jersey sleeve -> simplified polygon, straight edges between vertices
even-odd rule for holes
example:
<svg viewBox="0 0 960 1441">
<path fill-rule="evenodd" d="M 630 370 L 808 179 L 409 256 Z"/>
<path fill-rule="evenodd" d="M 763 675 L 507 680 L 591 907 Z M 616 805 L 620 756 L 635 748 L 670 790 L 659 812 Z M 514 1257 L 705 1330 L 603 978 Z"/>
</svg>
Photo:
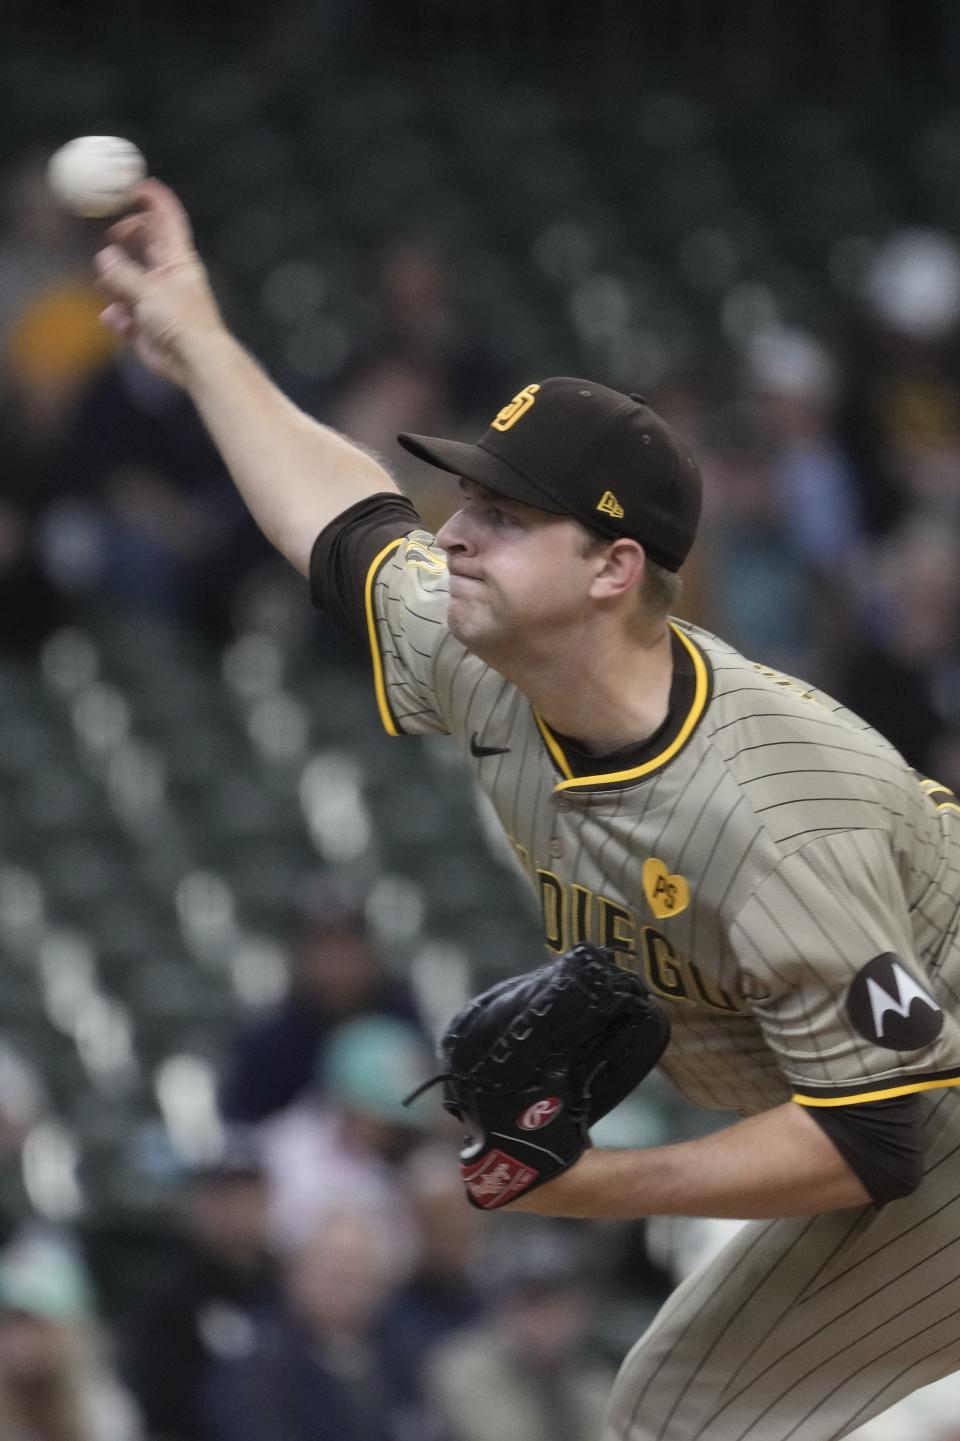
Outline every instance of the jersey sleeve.
<svg viewBox="0 0 960 1441">
<path fill-rule="evenodd" d="M 456 665 L 458 647 L 446 629 L 447 581 L 446 559 L 407 498 L 390 492 L 368 497 L 342 513 L 318 537 L 311 553 L 310 578 L 312 601 L 344 627 L 369 643 L 377 702 L 383 725 L 390 735 L 449 731 L 448 719 L 436 698 L 438 679 L 436 659 L 442 649 L 447 660 Z"/>
<path fill-rule="evenodd" d="M 420 517 L 408 499 L 396 493 L 386 492 L 367 497 L 342 512 L 319 534 L 313 546 L 310 559 L 310 585 L 313 604 L 328 614 L 347 630 L 361 637 L 366 638 L 365 585 L 371 564 L 390 542 L 421 528 Z"/>
<path fill-rule="evenodd" d="M 933 965 L 924 965 L 915 953 L 906 899 L 885 831 L 847 831 L 819 838 L 783 859 L 746 902 L 730 929 L 730 940 L 737 956 L 743 992 L 799 1103 L 812 1107 L 848 1105 L 960 1083 L 960 999 L 952 995 Z"/>
<path fill-rule="evenodd" d="M 364 587 L 364 606 L 378 708 L 383 726 L 390 735 L 449 732 L 449 722 L 438 696 L 438 657 L 454 644 L 447 628 L 448 576 L 445 556 L 427 531 L 418 530 L 387 543 L 369 564 Z"/>
</svg>

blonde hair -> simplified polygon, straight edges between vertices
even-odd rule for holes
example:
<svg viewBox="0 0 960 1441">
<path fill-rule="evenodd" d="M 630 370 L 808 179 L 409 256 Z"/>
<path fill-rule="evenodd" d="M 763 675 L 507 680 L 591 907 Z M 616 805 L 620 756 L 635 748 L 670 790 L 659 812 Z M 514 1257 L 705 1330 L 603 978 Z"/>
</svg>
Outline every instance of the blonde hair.
<svg viewBox="0 0 960 1441">
<path fill-rule="evenodd" d="M 645 563 L 643 578 L 640 589 L 640 595 L 645 608 L 650 615 L 658 617 L 665 617 L 675 612 L 682 592 L 683 582 L 680 575 L 654 562 L 647 557 Z"/>
</svg>

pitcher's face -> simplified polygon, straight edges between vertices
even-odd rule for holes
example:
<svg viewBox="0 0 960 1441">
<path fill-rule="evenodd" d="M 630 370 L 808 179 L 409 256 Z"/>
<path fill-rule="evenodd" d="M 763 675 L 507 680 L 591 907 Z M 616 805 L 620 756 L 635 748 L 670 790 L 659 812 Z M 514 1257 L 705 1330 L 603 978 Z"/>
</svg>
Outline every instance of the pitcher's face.
<svg viewBox="0 0 960 1441">
<path fill-rule="evenodd" d="M 464 504 L 440 529 L 436 542 L 447 554 L 450 600 L 447 623 L 452 634 L 471 650 L 493 665 L 515 651 L 526 650 L 539 639 L 558 638 L 583 616 L 596 566 L 584 552 L 583 531 L 576 521 L 499 496 L 474 483 L 463 480 Z"/>
</svg>

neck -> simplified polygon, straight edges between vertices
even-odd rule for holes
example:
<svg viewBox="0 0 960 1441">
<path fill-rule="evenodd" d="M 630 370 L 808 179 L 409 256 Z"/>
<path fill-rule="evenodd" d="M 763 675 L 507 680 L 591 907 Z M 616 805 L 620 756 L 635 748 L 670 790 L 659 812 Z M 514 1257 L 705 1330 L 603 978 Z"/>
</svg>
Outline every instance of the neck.
<svg viewBox="0 0 960 1441">
<path fill-rule="evenodd" d="M 595 637 L 592 646 L 565 648 L 560 654 L 498 669 L 524 693 L 551 729 L 575 740 L 590 754 L 603 755 L 628 745 L 641 743 L 656 731 L 667 717 L 673 670 L 671 631 L 665 622 L 646 637 Z"/>
</svg>

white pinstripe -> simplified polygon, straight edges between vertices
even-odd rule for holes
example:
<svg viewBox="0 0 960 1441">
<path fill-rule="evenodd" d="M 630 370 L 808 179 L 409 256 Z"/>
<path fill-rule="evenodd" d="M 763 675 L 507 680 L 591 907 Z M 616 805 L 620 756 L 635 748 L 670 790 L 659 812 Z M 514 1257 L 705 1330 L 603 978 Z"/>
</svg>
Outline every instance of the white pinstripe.
<svg viewBox="0 0 960 1441">
<path fill-rule="evenodd" d="M 790 1221 L 752 1223 L 744 1227 L 715 1260 L 681 1286 L 625 1360 L 611 1398 L 603 1441 L 837 1441 L 917 1388 L 960 1368 L 960 1096 L 949 1090 L 929 1102 L 936 1132 L 924 1182 L 915 1194 L 878 1211 L 870 1208 Z"/>
</svg>

